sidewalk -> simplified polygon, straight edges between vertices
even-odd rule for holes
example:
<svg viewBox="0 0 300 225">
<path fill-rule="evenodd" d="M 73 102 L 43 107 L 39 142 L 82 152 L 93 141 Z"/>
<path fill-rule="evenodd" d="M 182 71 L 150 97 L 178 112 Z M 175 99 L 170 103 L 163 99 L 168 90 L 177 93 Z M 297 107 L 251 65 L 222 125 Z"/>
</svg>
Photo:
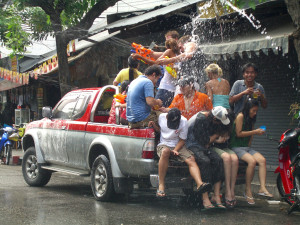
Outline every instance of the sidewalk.
<svg viewBox="0 0 300 225">
<path fill-rule="evenodd" d="M 277 186 L 277 174 L 274 173 L 274 170 L 272 170 L 267 171 L 266 187 L 268 191 L 274 195 L 274 198 L 271 200 L 281 200 L 281 197 L 278 191 Z M 260 185 L 257 168 L 255 171 L 254 180 L 253 178 L 252 185 L 252 189 L 253 197 L 256 198 L 267 199 L 264 197 L 262 197 L 256 194 L 259 191 Z M 244 196 L 245 186 L 246 185 L 237 185 L 235 189 L 237 191 L 235 191 L 237 196 Z"/>
<path fill-rule="evenodd" d="M 12 158 L 10 162 L 12 162 L 9 164 L 14 165 L 21 165 L 23 156 L 24 153 L 22 149 L 13 149 L 12 152 Z"/>
</svg>

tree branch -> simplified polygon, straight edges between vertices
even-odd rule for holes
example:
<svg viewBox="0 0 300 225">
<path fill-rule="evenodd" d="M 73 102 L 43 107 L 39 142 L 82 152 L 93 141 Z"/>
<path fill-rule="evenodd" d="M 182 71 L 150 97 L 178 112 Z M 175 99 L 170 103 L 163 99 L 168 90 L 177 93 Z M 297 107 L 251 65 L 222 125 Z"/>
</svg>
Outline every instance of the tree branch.
<svg viewBox="0 0 300 225">
<path fill-rule="evenodd" d="M 79 28 L 85 30 L 87 30 L 92 26 L 94 21 L 97 17 L 101 15 L 101 13 L 107 9 L 109 7 L 115 5 L 115 3 L 119 1 L 120 0 L 99 0 L 89 11 L 76 26 L 73 27 L 78 29 Z"/>
</svg>

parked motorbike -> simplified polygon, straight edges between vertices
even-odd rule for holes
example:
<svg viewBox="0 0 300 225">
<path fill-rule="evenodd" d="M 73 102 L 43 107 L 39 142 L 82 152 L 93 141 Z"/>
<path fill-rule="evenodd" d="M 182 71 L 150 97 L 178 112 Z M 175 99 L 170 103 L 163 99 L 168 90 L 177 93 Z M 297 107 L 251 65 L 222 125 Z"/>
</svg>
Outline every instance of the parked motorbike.
<svg viewBox="0 0 300 225">
<path fill-rule="evenodd" d="M 17 129 L 10 127 L 0 128 L 0 133 L 2 133 L 0 141 L 0 155 L 2 159 L 4 158 L 6 159 L 5 162 L 6 165 L 9 165 L 12 152 L 13 142 L 11 141 L 18 141 L 19 138 L 18 129 Z"/>
<path fill-rule="evenodd" d="M 288 215 L 289 214 L 300 207 L 300 120 L 298 126 L 298 127 L 293 129 L 289 129 L 282 134 L 278 147 L 279 151 L 278 157 L 279 159 L 279 166 L 276 168 L 275 173 L 278 173 L 277 180 L 277 187 L 279 192 L 282 197 L 287 203 L 291 205 L 288 211 Z"/>
</svg>

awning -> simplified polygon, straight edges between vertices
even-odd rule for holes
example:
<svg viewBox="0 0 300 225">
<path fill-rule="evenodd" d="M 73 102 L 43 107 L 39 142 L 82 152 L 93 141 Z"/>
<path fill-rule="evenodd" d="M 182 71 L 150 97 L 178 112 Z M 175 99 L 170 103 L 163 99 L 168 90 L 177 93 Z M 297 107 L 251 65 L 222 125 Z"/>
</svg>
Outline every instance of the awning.
<svg viewBox="0 0 300 225">
<path fill-rule="evenodd" d="M 86 40 L 82 40 L 77 42 L 76 45 L 76 50 L 75 52 L 84 50 L 96 44 L 94 43 L 99 43 L 116 35 L 120 33 L 120 31 L 117 31 L 113 33 L 109 34 L 108 31 L 103 31 L 88 38 L 95 42 L 91 42 L 90 42 Z M 37 65 L 40 65 L 52 58 L 57 54 L 56 50 L 40 56 L 38 58 L 31 56 L 33 58 L 20 63 L 20 72 L 25 72 Z M 73 61 L 77 58 L 80 57 L 86 53 L 79 53 L 78 55 L 74 56 L 68 57 L 69 62 Z"/>
<path fill-rule="evenodd" d="M 18 87 L 22 86 L 22 84 L 12 82 L 8 80 L 1 78 L 0 79 L 0 91 L 4 91 L 12 89 Z"/>
<path fill-rule="evenodd" d="M 232 41 L 227 40 L 221 43 L 210 44 L 210 43 L 205 44 L 201 44 L 200 47 L 204 54 L 208 56 L 209 59 L 215 60 L 219 59 L 221 55 L 226 55 L 228 54 L 232 56 L 237 53 L 242 57 L 242 52 L 246 52 L 250 58 L 251 56 L 251 52 L 255 52 L 258 56 L 260 50 L 267 54 L 270 49 L 276 54 L 280 51 L 283 54 L 287 54 L 289 50 L 289 38 L 290 36 L 296 28 L 294 27 L 292 23 L 288 23 L 279 26 L 272 30 L 266 30 L 267 32 L 266 34 L 262 34 L 258 31 L 250 35 L 244 36 L 239 36 L 235 37 Z"/>
</svg>

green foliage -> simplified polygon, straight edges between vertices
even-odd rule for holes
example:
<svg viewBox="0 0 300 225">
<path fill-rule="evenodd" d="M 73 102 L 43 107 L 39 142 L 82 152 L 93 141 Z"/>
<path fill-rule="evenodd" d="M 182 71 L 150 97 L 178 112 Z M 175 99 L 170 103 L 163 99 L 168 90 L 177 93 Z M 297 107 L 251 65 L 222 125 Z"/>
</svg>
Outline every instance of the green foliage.
<svg viewBox="0 0 300 225">
<path fill-rule="evenodd" d="M 0 8 L 0 41 L 9 48 L 13 50 L 13 54 L 21 54 L 25 52 L 27 46 L 31 43 L 30 40 L 34 40 L 38 41 L 46 39 L 48 35 L 55 36 L 55 32 L 50 19 L 52 15 L 58 22 L 62 30 L 66 29 L 77 24 L 90 9 L 98 2 L 103 0 L 53 0 L 52 3 L 48 0 L 12 0 L 13 4 L 5 8 L 6 9 Z M 57 19 L 55 13 L 59 13 L 59 18 Z M 23 30 L 25 26 L 27 30 Z"/>
<path fill-rule="evenodd" d="M 3 36 L 1 36 L 1 40 L 8 48 L 12 50 L 12 52 L 11 56 L 25 52 L 27 46 L 31 43 L 30 38 L 30 34 L 23 30 L 22 25 L 22 19 L 21 17 L 17 15 L 17 10 L 15 7 L 11 6 L 5 12 L 5 16 L 6 16 L 5 20 L 1 21 L 3 22 L 3 26 L 1 26 L 1 29 L 3 29 Z"/>
<path fill-rule="evenodd" d="M 291 104 L 290 107 L 290 111 L 288 115 L 292 116 L 292 120 L 297 119 L 299 118 L 300 114 L 300 103 L 294 102 L 296 103 Z"/>
<path fill-rule="evenodd" d="M 253 9 L 255 9 L 256 5 L 264 2 L 266 2 L 269 0 L 227 0 L 230 2 L 240 8 L 245 8 L 247 6 Z"/>
</svg>

